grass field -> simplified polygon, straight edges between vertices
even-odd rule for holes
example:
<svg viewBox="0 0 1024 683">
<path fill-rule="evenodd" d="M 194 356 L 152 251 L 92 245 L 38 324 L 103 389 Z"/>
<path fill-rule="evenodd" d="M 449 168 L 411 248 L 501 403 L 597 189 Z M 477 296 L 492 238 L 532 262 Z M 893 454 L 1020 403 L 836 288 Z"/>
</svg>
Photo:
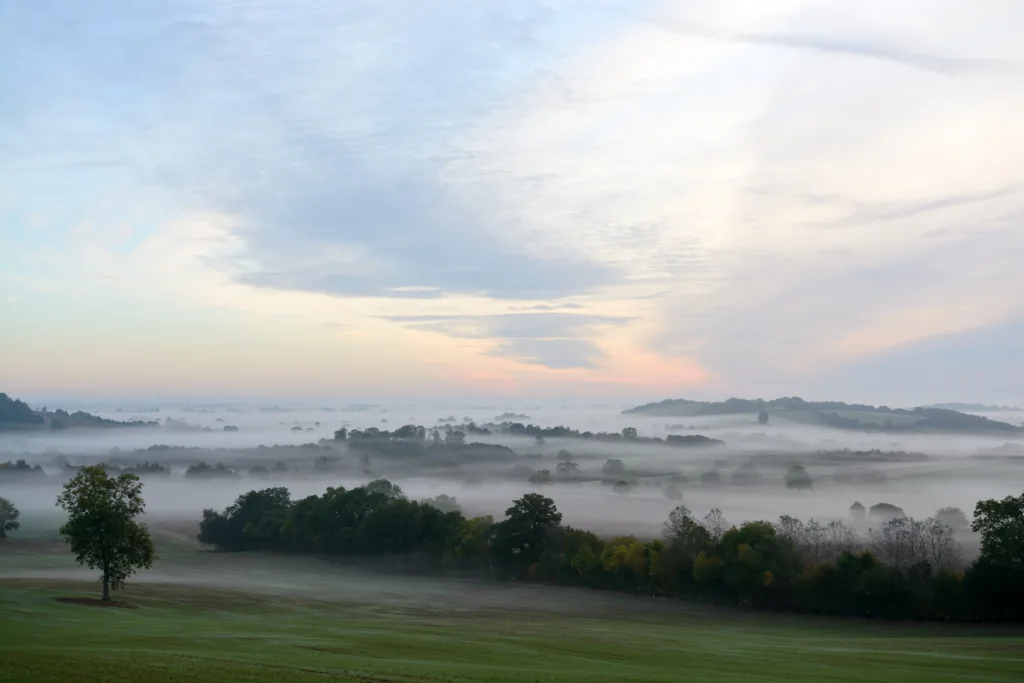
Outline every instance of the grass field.
<svg viewBox="0 0 1024 683">
<path fill-rule="evenodd" d="M 122 595 L 134 608 L 103 608 L 58 602 L 56 597 L 97 596 L 98 586 L 70 568 L 59 548 L 38 540 L 0 546 L 0 681 L 101 681 L 141 683 L 147 681 L 718 681 L 761 682 L 800 681 L 927 682 L 955 680 L 1017 683 L 1024 679 L 1024 638 L 1020 631 L 926 625 L 891 624 L 749 613 L 567 589 L 513 586 L 453 580 L 375 575 L 305 559 L 210 553 L 194 547 L 185 537 L 171 532 L 159 536 L 162 572 L 143 575 Z"/>
</svg>

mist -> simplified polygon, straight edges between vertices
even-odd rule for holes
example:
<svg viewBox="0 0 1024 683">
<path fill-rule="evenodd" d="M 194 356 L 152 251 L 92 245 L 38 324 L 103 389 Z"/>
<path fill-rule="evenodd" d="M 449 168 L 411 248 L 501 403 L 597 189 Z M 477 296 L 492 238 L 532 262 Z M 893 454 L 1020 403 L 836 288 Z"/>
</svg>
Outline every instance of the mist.
<svg viewBox="0 0 1024 683">
<path fill-rule="evenodd" d="M 204 508 L 223 509 L 248 490 L 285 485 L 294 499 L 321 493 L 329 486 L 355 487 L 381 477 L 398 484 L 409 498 L 423 499 L 445 494 L 455 497 L 467 515 L 492 515 L 498 519 L 513 501 L 527 491 L 541 491 L 555 501 L 567 524 L 605 535 L 657 536 L 671 509 L 683 503 L 698 516 L 718 507 L 732 524 L 787 515 L 807 519 L 851 521 L 849 508 L 856 500 L 868 507 L 880 502 L 896 504 L 912 517 L 929 517 L 941 506 L 957 506 L 970 513 L 977 501 L 1018 493 L 1024 486 L 1024 444 L 1017 435 L 864 433 L 810 426 L 775 418 L 764 426 L 748 415 L 666 418 L 621 413 L 631 404 L 548 401 L 397 401 L 357 404 L 321 400 L 302 402 L 139 402 L 83 404 L 72 406 L 109 419 L 158 421 L 160 426 L 148 427 L 0 433 L 0 461 L 21 459 L 56 476 L 62 458 L 71 465 L 156 462 L 169 469 L 166 477 L 144 477 L 148 518 L 197 522 Z M 671 447 L 656 443 L 567 438 L 536 439 L 502 433 L 466 434 L 466 442 L 502 446 L 511 450 L 481 460 L 441 462 L 371 456 L 365 461 L 332 439 L 336 428 L 393 430 L 409 423 L 442 430 L 467 424 L 493 425 L 504 421 L 605 433 L 635 427 L 640 437 L 699 434 L 724 443 L 706 447 Z M 27 523 L 34 517 L 54 519 L 53 502 L 63 478 L 50 476 L 36 480 L 0 478 L 0 495 L 16 503 Z M 548 483 L 531 483 L 530 475 L 544 469 L 554 473 L 566 450 L 579 471 L 571 478 L 555 477 Z M 238 476 L 210 479 L 186 478 L 187 468 L 201 462 L 233 469 Z M 615 492 L 602 468 L 610 458 L 623 461 L 629 492 Z M 803 466 L 814 481 L 811 489 L 787 489 L 786 473 L 795 463 Z M 286 470 L 253 477 L 253 468 L 272 468 L 280 462 Z M 743 466 L 757 478 L 743 483 L 732 477 Z M 330 460 L 326 469 L 317 470 L 316 459 Z M 669 486 L 678 488 L 678 496 L 665 493 Z M 716 471 L 717 483 L 704 480 Z M 863 533 L 872 522 L 856 525 Z"/>
</svg>

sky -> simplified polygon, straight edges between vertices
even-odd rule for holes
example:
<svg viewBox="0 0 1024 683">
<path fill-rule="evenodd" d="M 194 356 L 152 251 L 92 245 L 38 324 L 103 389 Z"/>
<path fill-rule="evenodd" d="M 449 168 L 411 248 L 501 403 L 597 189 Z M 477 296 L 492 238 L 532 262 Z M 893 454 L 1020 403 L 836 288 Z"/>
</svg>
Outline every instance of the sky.
<svg viewBox="0 0 1024 683">
<path fill-rule="evenodd" d="M 0 391 L 23 396 L 598 396 L 722 398 L 789 395 L 907 405 L 931 401 L 1024 402 L 1024 14 L 1018 0 L 782 0 L 658 1 L 167 0 L 134 3 L 0 0 Z"/>
</svg>

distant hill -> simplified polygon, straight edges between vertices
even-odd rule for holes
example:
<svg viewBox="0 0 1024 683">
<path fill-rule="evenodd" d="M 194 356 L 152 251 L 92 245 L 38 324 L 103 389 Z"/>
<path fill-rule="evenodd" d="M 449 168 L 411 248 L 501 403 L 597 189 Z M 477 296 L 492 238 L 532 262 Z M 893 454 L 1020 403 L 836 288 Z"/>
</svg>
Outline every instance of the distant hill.
<svg viewBox="0 0 1024 683">
<path fill-rule="evenodd" d="M 35 413 L 25 402 L 10 397 L 4 393 L 0 393 L 0 429 L 39 428 L 45 426 L 45 418 Z"/>
<path fill-rule="evenodd" d="M 780 418 L 805 424 L 853 430 L 910 432 L 923 431 L 1000 432 L 1024 432 L 1024 428 L 955 410 L 932 407 L 904 409 L 829 401 L 824 402 L 806 401 L 796 396 L 769 400 L 732 398 L 718 402 L 672 399 L 641 405 L 622 412 L 628 414 L 662 417 L 682 417 L 728 415 L 751 415 L 754 421 L 762 410 L 767 411 L 769 419 Z"/>
<path fill-rule="evenodd" d="M 1020 407 L 1008 406 L 1007 405 L 1001 406 L 966 403 L 939 403 L 921 407 L 928 408 L 950 410 L 962 412 L 1024 412 Z"/>
<path fill-rule="evenodd" d="M 23 401 L 10 398 L 6 393 L 0 393 L 0 430 L 52 429 L 56 430 L 81 427 L 106 428 L 156 426 L 160 423 L 139 420 L 119 421 L 104 418 L 81 411 L 71 413 L 60 409 L 53 411 L 34 411 Z"/>
</svg>

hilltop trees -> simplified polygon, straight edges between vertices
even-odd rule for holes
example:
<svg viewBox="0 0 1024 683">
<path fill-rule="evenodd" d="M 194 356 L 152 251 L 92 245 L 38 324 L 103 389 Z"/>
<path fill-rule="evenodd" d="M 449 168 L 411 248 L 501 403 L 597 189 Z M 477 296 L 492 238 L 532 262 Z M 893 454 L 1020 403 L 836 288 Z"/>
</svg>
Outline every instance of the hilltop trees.
<svg viewBox="0 0 1024 683">
<path fill-rule="evenodd" d="M 139 568 L 150 568 L 155 558 L 153 543 L 146 526 L 135 519 L 144 512 L 145 506 L 141 493 L 142 483 L 137 475 L 130 473 L 123 474 L 115 478 L 110 477 L 100 465 L 82 468 L 65 486 L 56 503 L 69 514 L 68 521 L 60 528 L 60 532 L 80 563 L 101 571 L 102 601 L 111 601 L 110 589 L 120 587 Z"/>
<path fill-rule="evenodd" d="M 7 532 L 17 530 L 21 524 L 17 521 L 20 515 L 18 509 L 8 500 L 4 498 L 0 498 L 0 539 L 6 538 Z"/>
</svg>

